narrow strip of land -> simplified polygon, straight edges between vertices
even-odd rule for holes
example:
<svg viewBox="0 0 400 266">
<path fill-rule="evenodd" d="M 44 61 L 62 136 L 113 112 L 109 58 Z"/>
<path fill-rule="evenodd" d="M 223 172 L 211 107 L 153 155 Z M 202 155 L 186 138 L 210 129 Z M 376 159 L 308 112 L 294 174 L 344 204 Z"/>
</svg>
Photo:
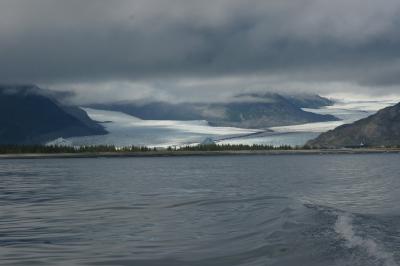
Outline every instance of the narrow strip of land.
<svg viewBox="0 0 400 266">
<path fill-rule="evenodd" d="M 395 148 L 391 149 L 385 148 L 363 148 L 361 149 L 306 149 L 284 150 L 258 150 L 254 151 L 248 150 L 233 151 L 235 150 L 223 151 L 160 151 L 132 152 L 94 152 L 72 153 L 36 153 L 0 154 L 0 159 L 37 159 L 60 158 L 110 158 L 133 157 L 162 157 L 185 156 L 222 156 L 245 155 L 316 155 L 339 154 L 363 154 L 386 153 L 400 153 L 400 148 Z"/>
</svg>

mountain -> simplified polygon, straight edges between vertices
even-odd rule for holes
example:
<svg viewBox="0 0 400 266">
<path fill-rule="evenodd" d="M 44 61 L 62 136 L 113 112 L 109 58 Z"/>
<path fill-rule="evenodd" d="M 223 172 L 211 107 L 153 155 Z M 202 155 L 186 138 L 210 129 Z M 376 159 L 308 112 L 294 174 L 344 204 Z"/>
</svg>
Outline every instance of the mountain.
<svg viewBox="0 0 400 266">
<path fill-rule="evenodd" d="M 275 101 L 280 98 L 290 103 L 299 108 L 314 108 L 314 109 L 332 105 L 334 104 L 334 101 L 316 94 L 301 93 L 291 94 L 264 93 L 247 93 L 245 94 L 240 94 L 235 96 L 235 98 L 247 98 L 252 99 L 255 101 L 264 99 L 268 100 L 274 99 Z"/>
<path fill-rule="evenodd" d="M 207 120 L 211 126 L 232 126 L 244 128 L 266 128 L 274 126 L 280 126 L 316 122 L 337 120 L 337 118 L 331 115 L 322 115 L 304 111 L 302 108 L 316 108 L 333 104 L 330 100 L 321 97 L 317 95 L 312 95 L 286 96 L 273 93 L 263 94 L 238 94 L 230 102 L 210 103 L 179 103 L 157 102 L 122 102 L 103 104 L 95 104 L 88 106 L 93 108 L 107 110 L 123 112 L 142 119 L 151 120 Z"/>
<path fill-rule="evenodd" d="M 296 95 L 285 95 L 284 97 L 293 104 L 299 107 L 304 108 L 313 108 L 315 109 L 320 108 L 326 106 L 330 106 L 334 104 L 334 101 L 331 100 L 316 94 L 298 94 Z"/>
<path fill-rule="evenodd" d="M 65 137 L 105 134 L 107 133 L 104 128 L 89 118 L 84 111 L 76 107 L 63 105 L 53 98 L 45 91 L 33 85 L 0 85 L 0 144 L 35 144 L 42 143 L 60 137 L 67 138 Z"/>
<path fill-rule="evenodd" d="M 370 146 L 389 146 L 400 145 L 400 103 L 397 105 L 385 108 L 373 115 L 350 124 L 343 125 L 335 129 L 322 134 L 315 139 L 308 142 L 307 145 L 314 147 L 338 148 L 345 147 Z"/>
<path fill-rule="evenodd" d="M 182 121 L 195 120 L 203 120 L 204 116 L 202 115 L 203 109 L 207 106 L 203 104 L 194 103 L 190 104 L 184 103 L 175 104 L 175 103 L 162 102 L 156 101 L 158 102 L 148 102 L 144 103 L 140 102 L 120 102 L 100 104 L 93 104 L 86 106 L 91 108 L 105 110 L 122 112 L 145 120 L 178 120 Z"/>
</svg>

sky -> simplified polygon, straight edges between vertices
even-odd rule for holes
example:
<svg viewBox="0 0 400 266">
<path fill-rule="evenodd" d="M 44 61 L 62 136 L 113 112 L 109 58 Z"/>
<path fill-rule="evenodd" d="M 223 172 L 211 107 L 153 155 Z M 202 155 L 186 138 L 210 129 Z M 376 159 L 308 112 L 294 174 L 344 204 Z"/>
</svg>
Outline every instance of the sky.
<svg viewBox="0 0 400 266">
<path fill-rule="evenodd" d="M 175 101 L 197 100 L 216 101 L 237 93 L 249 91 L 308 92 L 330 95 L 340 94 L 355 95 L 360 94 L 378 97 L 400 94 L 400 1 L 395 0 L 222 0 L 60 0 L 1 0 L 0 8 L 0 83 L 35 83 L 45 88 L 75 92 L 75 101 L 86 102 L 98 102 L 144 98 L 154 98 Z"/>
</svg>

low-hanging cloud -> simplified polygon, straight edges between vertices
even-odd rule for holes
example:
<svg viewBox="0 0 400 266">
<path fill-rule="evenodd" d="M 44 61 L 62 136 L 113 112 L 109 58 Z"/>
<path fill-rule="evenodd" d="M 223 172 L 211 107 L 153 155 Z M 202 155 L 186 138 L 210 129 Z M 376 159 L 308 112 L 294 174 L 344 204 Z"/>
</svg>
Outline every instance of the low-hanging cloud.
<svg viewBox="0 0 400 266">
<path fill-rule="evenodd" d="M 271 88 L 279 90 L 298 84 L 301 89 L 327 83 L 346 83 L 368 92 L 396 92 L 400 83 L 400 2 L 396 0 L 296 0 L 278 0 L 274 1 L 256 0 L 205 0 L 201 1 L 183 0 L 90 0 L 86 1 L 74 0 L 63 1 L 45 0 L 28 1 L 22 0 L 5 0 L 0 2 L 0 81 L 6 83 L 35 83 L 58 87 L 75 86 L 76 90 L 92 86 L 102 88 L 106 84 L 132 83 L 132 90 L 136 93 L 148 87 L 148 93 L 157 91 L 161 94 L 178 94 L 185 90 L 187 95 L 208 95 L 217 89 L 225 91 L 243 88 Z"/>
</svg>

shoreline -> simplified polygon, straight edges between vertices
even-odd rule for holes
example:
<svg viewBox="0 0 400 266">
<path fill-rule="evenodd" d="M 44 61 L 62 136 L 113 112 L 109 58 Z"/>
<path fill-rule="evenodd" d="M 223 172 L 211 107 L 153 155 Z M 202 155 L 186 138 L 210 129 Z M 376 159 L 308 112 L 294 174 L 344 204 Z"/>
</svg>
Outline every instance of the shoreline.
<svg viewBox="0 0 400 266">
<path fill-rule="evenodd" d="M 0 159 L 49 159 L 53 158 L 56 159 L 79 158 L 118 158 L 141 157 L 174 157 L 197 156 L 226 156 L 249 155 L 325 155 L 333 154 L 336 155 L 344 154 L 368 154 L 391 153 L 400 153 L 400 148 L 395 148 L 391 149 L 385 148 L 372 148 L 352 149 L 348 149 L 314 149 L 306 150 L 308 149 L 290 150 L 261 150 L 221 151 L 158 151 L 136 152 L 101 152 L 79 153 L 36 153 L 6 154 L 0 154 Z"/>
</svg>

